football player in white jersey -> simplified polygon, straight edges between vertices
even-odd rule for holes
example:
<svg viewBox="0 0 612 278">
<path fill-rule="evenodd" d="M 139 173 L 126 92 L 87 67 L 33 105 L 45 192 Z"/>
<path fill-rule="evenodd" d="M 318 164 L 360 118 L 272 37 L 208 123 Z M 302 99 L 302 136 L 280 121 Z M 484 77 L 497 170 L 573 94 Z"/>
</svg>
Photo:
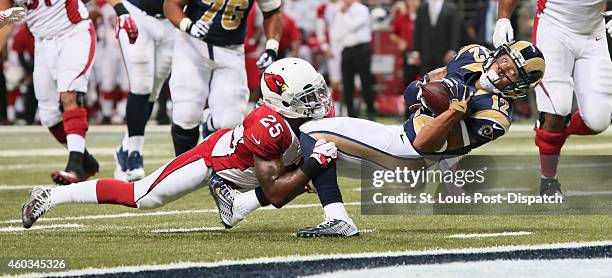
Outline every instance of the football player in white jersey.
<svg viewBox="0 0 612 278">
<path fill-rule="evenodd" d="M 94 28 L 85 5 L 80 0 L 1 0 L 0 9 L 7 9 L 15 4 L 26 9 L 27 13 L 25 21 L 35 38 L 35 57 L 33 79 L 41 123 L 48 128 L 59 142 L 66 145 L 69 152 L 69 156 L 66 168 L 62 171 L 54 171 L 51 176 L 55 183 L 62 184 L 68 184 L 85 180 L 96 173 L 99 167 L 98 162 L 85 150 L 86 134 L 88 129 L 87 112 L 82 103 L 83 95 L 88 90 L 88 81 L 95 54 L 96 42 Z"/>
<path fill-rule="evenodd" d="M 38 218 L 52 207 L 69 203 L 115 204 L 135 208 L 150 209 L 162 206 L 200 188 L 209 181 L 211 191 L 221 190 L 216 185 L 232 184 L 238 188 L 254 189 L 243 195 L 254 197 L 247 205 L 255 208 L 272 203 L 275 207 L 281 207 L 291 199 L 279 198 L 269 192 L 281 193 L 285 196 L 296 196 L 302 193 L 309 180 L 317 175 L 337 157 L 335 145 L 322 140 L 318 142 L 311 155 L 302 164 L 302 155 L 297 135 L 302 124 L 316 118 L 322 118 L 330 113 L 331 107 L 328 90 L 322 76 L 306 61 L 294 57 L 276 61 L 265 72 L 261 82 L 271 93 L 264 95 L 262 105 L 251 112 L 242 123 L 233 129 L 228 128 L 219 130 L 209 136 L 200 144 L 164 165 L 144 179 L 131 183 L 115 179 L 98 179 L 54 188 L 38 187 L 34 188 L 29 199 L 22 207 L 23 227 L 30 228 Z M 359 233 L 350 219 L 343 226 L 345 235 L 353 235 Z"/>
<path fill-rule="evenodd" d="M 163 0 L 108 0 L 114 7 L 118 17 L 117 26 L 124 26 L 125 32 L 119 32 L 118 36 L 123 57 L 127 69 L 130 91 L 127 98 L 126 117 L 127 131 L 115 156 L 116 164 L 114 177 L 130 181 L 141 180 L 145 175 L 143 160 L 143 153 L 145 126 L 150 117 L 151 111 L 164 83 L 170 74 L 174 41 L 174 28 L 171 23 L 163 14 Z M 132 36 L 137 33 L 137 39 Z"/>
<path fill-rule="evenodd" d="M 557 177 L 557 169 L 560 152 L 568 136 L 573 135 L 592 135 L 603 132 L 608 128 L 612 111 L 612 67 L 606 37 L 606 29 L 612 35 L 612 22 L 605 23 L 601 13 L 604 9 L 606 0 L 586 0 L 582 1 L 566 0 L 538 0 L 538 7 L 534 23 L 533 42 L 543 53 L 546 59 L 546 71 L 542 82 L 536 89 L 537 107 L 540 113 L 535 129 L 535 142 L 539 149 L 541 165 L 541 180 L 540 195 L 562 194 Z M 513 40 L 514 35 L 509 18 L 519 0 L 499 0 L 499 15 L 492 41 L 496 45 Z M 573 95 L 574 91 L 579 110 L 571 114 Z"/>
<path fill-rule="evenodd" d="M 217 1 L 185 0 L 165 0 L 164 5 L 164 14 L 177 27 L 172 66 L 172 74 L 169 84 L 173 102 L 172 121 L 172 136 L 176 156 L 196 146 L 199 139 L 199 125 L 203 125 L 203 137 L 220 128 L 234 127 L 240 123 L 247 111 L 249 93 L 245 66 L 244 43 L 246 32 L 246 19 L 255 0 Z M 264 16 L 263 25 L 264 33 L 267 39 L 265 51 L 258 61 L 259 68 L 263 69 L 276 60 L 282 27 L 281 0 L 256 0 Z M 209 113 L 202 113 L 207 105 Z"/>
</svg>

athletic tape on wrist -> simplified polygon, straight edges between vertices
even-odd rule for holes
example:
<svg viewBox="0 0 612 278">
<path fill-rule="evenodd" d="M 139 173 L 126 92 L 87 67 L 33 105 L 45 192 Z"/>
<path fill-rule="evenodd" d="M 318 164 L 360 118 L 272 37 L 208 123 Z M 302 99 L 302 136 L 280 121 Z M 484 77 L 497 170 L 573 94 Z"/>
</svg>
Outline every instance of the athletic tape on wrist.
<svg viewBox="0 0 612 278">
<path fill-rule="evenodd" d="M 184 32 L 189 32 L 189 30 L 192 24 L 192 21 L 188 18 L 184 18 L 180 21 L 179 25 L 179 29 Z"/>
</svg>

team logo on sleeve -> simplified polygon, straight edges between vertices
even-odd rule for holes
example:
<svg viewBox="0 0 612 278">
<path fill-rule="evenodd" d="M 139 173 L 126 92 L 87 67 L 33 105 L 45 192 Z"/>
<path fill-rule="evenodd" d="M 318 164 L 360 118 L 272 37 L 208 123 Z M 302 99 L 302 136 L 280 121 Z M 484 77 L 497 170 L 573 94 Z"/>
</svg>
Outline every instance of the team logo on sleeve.
<svg viewBox="0 0 612 278">
<path fill-rule="evenodd" d="M 483 137 L 493 140 L 493 127 L 490 125 L 484 125 L 478 130 L 478 134 Z"/>
<path fill-rule="evenodd" d="M 264 78 L 266 85 L 270 90 L 279 94 L 279 95 L 283 93 L 287 88 L 287 85 L 283 78 L 279 75 L 267 73 L 264 73 Z"/>
</svg>

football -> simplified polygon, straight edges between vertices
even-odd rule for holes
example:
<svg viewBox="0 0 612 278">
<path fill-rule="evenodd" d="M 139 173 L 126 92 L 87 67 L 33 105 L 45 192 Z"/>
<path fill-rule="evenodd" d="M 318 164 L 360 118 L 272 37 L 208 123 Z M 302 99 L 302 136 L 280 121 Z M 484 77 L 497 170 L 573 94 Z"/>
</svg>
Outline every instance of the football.
<svg viewBox="0 0 612 278">
<path fill-rule="evenodd" d="M 442 81 L 438 80 L 428 82 L 422 85 L 422 94 L 421 96 L 426 105 L 435 115 L 438 115 L 449 109 L 448 92 L 446 87 Z"/>
</svg>

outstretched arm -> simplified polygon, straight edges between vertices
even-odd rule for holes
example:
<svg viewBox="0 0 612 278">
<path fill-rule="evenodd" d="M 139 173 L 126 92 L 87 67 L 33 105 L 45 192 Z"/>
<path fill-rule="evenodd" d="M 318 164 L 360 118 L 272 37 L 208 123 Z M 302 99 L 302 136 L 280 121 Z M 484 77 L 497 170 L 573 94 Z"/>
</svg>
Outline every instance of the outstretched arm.
<svg viewBox="0 0 612 278">
<path fill-rule="evenodd" d="M 279 159 L 269 160 L 259 157 L 255 155 L 255 174 L 268 200 L 273 205 L 278 208 L 283 206 L 304 192 L 304 189 L 310 179 L 300 168 L 283 174 L 284 167 Z"/>
</svg>

